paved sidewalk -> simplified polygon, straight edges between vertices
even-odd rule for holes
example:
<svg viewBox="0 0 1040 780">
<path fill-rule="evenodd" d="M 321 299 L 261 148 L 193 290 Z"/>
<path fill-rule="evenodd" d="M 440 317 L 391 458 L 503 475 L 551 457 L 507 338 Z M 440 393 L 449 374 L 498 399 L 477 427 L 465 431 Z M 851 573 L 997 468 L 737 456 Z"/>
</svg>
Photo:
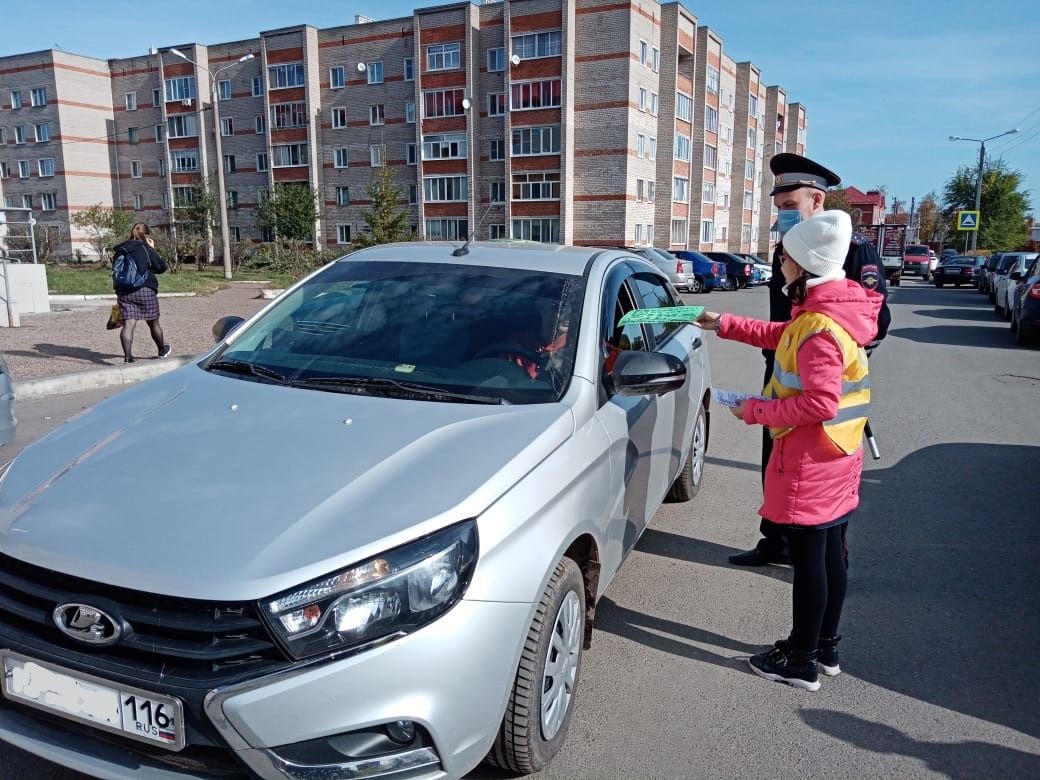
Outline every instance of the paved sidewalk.
<svg viewBox="0 0 1040 780">
<path fill-rule="evenodd" d="M 0 351 L 6 357 L 13 381 L 18 382 L 112 367 L 117 373 L 125 369 L 118 330 L 109 331 L 104 328 L 112 301 L 98 300 L 72 303 L 51 301 L 52 312 L 21 316 L 21 328 L 0 328 Z M 174 356 L 187 357 L 201 354 L 213 344 L 211 329 L 214 322 L 224 315 L 249 316 L 268 302 L 260 297 L 264 283 L 236 283 L 211 295 L 191 297 L 164 297 L 160 299 L 160 321 Z M 135 332 L 134 354 L 139 359 L 132 367 L 151 364 L 157 353 L 146 324 L 140 321 Z"/>
</svg>

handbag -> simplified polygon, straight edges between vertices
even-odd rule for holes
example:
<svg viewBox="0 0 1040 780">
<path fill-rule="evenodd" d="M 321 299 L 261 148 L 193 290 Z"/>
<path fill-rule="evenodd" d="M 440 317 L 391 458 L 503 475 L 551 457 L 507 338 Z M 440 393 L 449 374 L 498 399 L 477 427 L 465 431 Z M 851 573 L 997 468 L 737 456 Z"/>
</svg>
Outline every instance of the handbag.
<svg viewBox="0 0 1040 780">
<path fill-rule="evenodd" d="M 106 329 L 109 330 L 120 328 L 123 324 L 123 320 L 120 309 L 119 304 L 114 304 L 111 308 L 109 316 L 106 325 Z"/>
</svg>

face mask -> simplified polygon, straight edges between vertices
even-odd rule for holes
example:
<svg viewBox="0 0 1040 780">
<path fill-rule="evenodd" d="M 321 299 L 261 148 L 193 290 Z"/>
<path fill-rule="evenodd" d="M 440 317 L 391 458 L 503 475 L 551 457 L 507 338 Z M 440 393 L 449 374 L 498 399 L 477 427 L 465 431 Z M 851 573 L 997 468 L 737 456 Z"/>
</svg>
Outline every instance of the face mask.
<svg viewBox="0 0 1040 780">
<path fill-rule="evenodd" d="M 776 225 L 778 230 L 782 236 L 797 224 L 802 221 L 802 216 L 800 210 L 790 209 L 779 209 Z"/>
</svg>

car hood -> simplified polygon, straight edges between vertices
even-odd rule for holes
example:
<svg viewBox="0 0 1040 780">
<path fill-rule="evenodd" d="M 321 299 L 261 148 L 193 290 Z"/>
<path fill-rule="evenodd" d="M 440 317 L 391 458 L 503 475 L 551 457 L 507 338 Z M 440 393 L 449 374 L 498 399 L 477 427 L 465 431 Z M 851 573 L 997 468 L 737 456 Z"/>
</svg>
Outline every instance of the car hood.
<svg viewBox="0 0 1040 780">
<path fill-rule="evenodd" d="M 564 404 L 498 406 L 391 399 L 283 387 L 212 374 L 191 365 L 125 391 L 82 414 L 20 453 L 0 483 L 0 550 L 20 560 L 79 577 L 143 591 L 193 598 L 242 600 L 265 597 L 460 520 L 477 516 L 573 433 L 573 414 Z"/>
</svg>

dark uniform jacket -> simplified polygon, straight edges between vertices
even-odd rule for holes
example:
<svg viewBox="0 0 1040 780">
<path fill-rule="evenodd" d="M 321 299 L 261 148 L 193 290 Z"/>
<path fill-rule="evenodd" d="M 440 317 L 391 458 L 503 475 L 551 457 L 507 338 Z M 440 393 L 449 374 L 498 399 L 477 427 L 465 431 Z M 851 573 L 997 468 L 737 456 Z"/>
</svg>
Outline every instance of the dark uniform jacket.
<svg viewBox="0 0 1040 780">
<path fill-rule="evenodd" d="M 142 240 L 130 239 L 116 246 L 114 250 L 114 257 L 123 251 L 132 258 L 137 266 L 140 274 L 147 276 L 147 280 L 143 286 L 158 292 L 158 282 L 155 274 L 162 274 L 167 270 L 167 266 L 155 249 Z M 116 294 L 126 294 L 133 292 L 134 288 L 128 288 L 113 284 Z"/>
</svg>

